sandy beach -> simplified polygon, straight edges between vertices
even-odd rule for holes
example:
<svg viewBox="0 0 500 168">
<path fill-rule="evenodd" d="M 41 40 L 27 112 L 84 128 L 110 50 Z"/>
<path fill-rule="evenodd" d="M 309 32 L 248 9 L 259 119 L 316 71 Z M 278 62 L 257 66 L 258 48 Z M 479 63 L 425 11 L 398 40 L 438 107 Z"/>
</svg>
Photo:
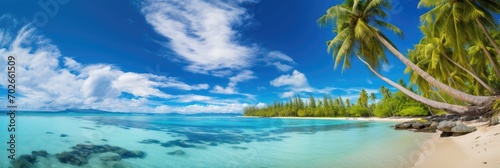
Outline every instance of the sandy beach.
<svg viewBox="0 0 500 168">
<path fill-rule="evenodd" d="M 369 121 L 382 121 L 401 122 L 415 120 L 417 120 L 421 118 L 417 118 L 395 117 L 384 118 L 372 117 L 270 117 L 273 118 L 292 119 L 310 119 L 329 120 L 350 120 Z"/>
<path fill-rule="evenodd" d="M 466 168 L 479 168 L 477 167 L 486 168 L 496 168 L 500 167 L 500 125 L 488 127 L 486 123 L 476 123 L 468 125 L 477 126 L 477 131 L 458 137 L 447 137 L 443 138 L 439 137 L 440 132 L 436 133 L 428 141 L 421 145 L 418 158 L 414 163 L 414 168 L 430 168 L 443 167 Z"/>
</svg>

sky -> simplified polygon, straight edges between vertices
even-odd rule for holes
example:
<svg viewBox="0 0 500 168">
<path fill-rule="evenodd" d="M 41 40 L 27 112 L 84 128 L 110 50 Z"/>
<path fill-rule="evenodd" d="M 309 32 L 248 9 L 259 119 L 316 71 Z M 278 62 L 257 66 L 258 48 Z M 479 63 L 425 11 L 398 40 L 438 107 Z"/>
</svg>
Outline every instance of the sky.
<svg viewBox="0 0 500 168">
<path fill-rule="evenodd" d="M 70 109 L 95 109 L 118 112 L 183 113 L 213 112 L 218 113 L 241 113 L 245 106 L 263 106 L 274 101 L 283 101 L 292 96 L 298 95 L 304 97 L 311 95 L 319 98 L 324 94 L 357 100 L 360 90 L 364 89 L 380 98 L 379 87 L 388 85 L 376 77 L 360 61 L 353 61 L 351 70 L 334 69 L 331 55 L 327 52 L 326 41 L 334 37 L 330 27 L 319 27 L 316 21 L 330 7 L 341 2 L 340 0 L 141 0 L 81 0 L 18 0 L 13 1 L 0 1 L 0 64 L 7 65 L 7 55 L 16 56 L 16 105 L 23 110 L 52 111 Z M 384 31 L 403 54 L 423 37 L 418 28 L 420 15 L 428 9 L 417 9 L 418 0 L 392 1 L 393 9 L 386 20 L 402 29 L 405 34 L 404 39 Z M 381 69 L 382 74 L 394 80 L 409 78 L 403 73 L 405 66 L 388 52 L 389 64 L 384 64 Z M 7 106 L 7 75 L 0 75 L 1 85 L 0 93 L 2 109 Z M 7 74 L 5 67 L 0 73 Z"/>
</svg>

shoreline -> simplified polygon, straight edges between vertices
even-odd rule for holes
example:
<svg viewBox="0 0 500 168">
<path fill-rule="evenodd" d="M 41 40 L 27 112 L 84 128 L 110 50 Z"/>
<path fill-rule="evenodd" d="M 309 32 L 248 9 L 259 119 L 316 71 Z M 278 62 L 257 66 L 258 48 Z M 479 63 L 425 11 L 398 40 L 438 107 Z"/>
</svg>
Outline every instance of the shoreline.
<svg viewBox="0 0 500 168">
<path fill-rule="evenodd" d="M 439 135 L 441 131 L 436 132 L 432 137 L 419 146 L 419 148 L 414 152 L 416 157 L 411 158 L 412 168 L 423 168 L 446 167 L 455 167 L 459 168 L 474 167 L 489 168 L 498 167 L 500 164 L 500 158 L 498 154 L 500 150 L 500 124 L 494 126 L 488 127 L 488 122 L 484 122 L 480 123 L 470 123 L 469 126 L 476 126 L 477 130 L 471 133 L 465 135 L 454 137 L 440 137 Z"/>
<path fill-rule="evenodd" d="M 268 117 L 248 116 L 242 116 L 240 117 L 249 118 L 265 118 L 284 119 L 302 119 L 321 120 L 343 120 L 372 121 L 380 121 L 399 122 L 403 122 L 408 121 L 422 119 L 419 117 L 390 117 L 386 118 L 372 117 Z"/>
</svg>

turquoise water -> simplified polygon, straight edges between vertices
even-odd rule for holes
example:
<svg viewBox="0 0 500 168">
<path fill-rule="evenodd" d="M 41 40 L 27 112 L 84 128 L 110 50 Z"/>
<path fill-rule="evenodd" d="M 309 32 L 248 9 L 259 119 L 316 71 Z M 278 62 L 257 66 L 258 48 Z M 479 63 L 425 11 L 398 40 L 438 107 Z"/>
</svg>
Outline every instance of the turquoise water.
<svg viewBox="0 0 500 168">
<path fill-rule="evenodd" d="M 108 145 L 120 147 L 132 151 L 145 151 L 145 156 L 141 158 L 123 158 L 112 163 L 118 167 L 143 167 L 147 168 L 162 167 L 312 167 L 399 167 L 401 164 L 400 157 L 407 158 L 429 134 L 404 131 L 396 131 L 391 128 L 392 122 L 378 122 L 346 120 L 283 119 L 261 118 L 247 118 L 235 116 L 179 116 L 157 115 L 103 114 L 58 114 L 34 114 L 17 116 L 16 143 L 16 156 L 29 154 L 33 151 L 44 150 L 48 151 L 49 157 L 37 157 L 34 167 L 79 167 L 70 164 L 60 163 L 54 154 L 72 150 L 71 148 L 78 144 Z M 111 167 L 111 163 L 106 163 L 102 158 L 104 154 L 95 153 L 88 156 L 88 162 L 80 167 Z M 0 148 L 7 149 L 7 117 L 0 117 L 0 125 L 5 126 L 0 138 L 1 143 Z M 0 167 L 7 167 L 11 164 L 7 158 L 8 151 L 4 150 L 0 154 Z M 142 143 L 148 139 L 151 143 Z"/>
</svg>

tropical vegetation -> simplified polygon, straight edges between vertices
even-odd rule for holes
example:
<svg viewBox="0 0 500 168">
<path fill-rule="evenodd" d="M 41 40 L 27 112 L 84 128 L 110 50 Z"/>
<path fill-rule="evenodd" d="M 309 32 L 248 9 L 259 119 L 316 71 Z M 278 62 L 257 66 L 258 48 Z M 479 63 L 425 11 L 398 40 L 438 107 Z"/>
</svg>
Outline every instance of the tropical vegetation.
<svg viewBox="0 0 500 168">
<path fill-rule="evenodd" d="M 420 0 L 417 8 L 428 8 L 427 12 L 420 16 L 420 26 L 423 36 L 419 43 L 409 50 L 406 57 L 381 30 L 388 30 L 403 38 L 403 32 L 396 26 L 385 21 L 391 8 L 390 0 L 346 0 L 339 4 L 331 7 L 317 20 L 320 26 L 332 26 L 333 32 L 336 36 L 331 40 L 327 41 L 327 50 L 332 53 L 335 68 L 342 63 L 342 70 L 349 69 L 353 58 L 359 60 L 368 67 L 373 74 L 399 90 L 394 94 L 387 94 L 387 88 L 381 88 L 381 92 L 384 98 L 376 105 L 369 105 L 365 102 L 370 96 L 361 95 L 355 106 L 345 102 L 340 98 L 333 98 L 325 95 L 323 101 L 305 104 L 298 96 L 285 103 L 274 103 L 277 109 L 296 107 L 295 103 L 299 103 L 297 111 L 285 113 L 291 116 L 309 116 L 318 114 L 330 116 L 342 116 L 349 115 L 364 116 L 368 115 L 383 116 L 406 115 L 421 115 L 431 113 L 437 109 L 456 114 L 467 115 L 479 115 L 490 116 L 498 110 L 500 101 L 500 34 L 498 22 L 495 18 L 500 12 L 500 0 Z M 386 50 L 407 66 L 405 72 L 410 75 L 410 85 L 416 87 L 405 87 L 382 75 L 379 70 L 381 64 L 388 62 Z M 302 109 L 309 106 L 313 109 L 323 108 L 319 112 Z M 256 109 L 245 108 L 245 114 L 252 114 Z M 395 97 L 402 102 L 391 101 L 391 97 Z M 419 102 L 408 106 L 403 102 L 413 102 Z M 410 98 L 405 100 L 399 98 Z"/>
</svg>

